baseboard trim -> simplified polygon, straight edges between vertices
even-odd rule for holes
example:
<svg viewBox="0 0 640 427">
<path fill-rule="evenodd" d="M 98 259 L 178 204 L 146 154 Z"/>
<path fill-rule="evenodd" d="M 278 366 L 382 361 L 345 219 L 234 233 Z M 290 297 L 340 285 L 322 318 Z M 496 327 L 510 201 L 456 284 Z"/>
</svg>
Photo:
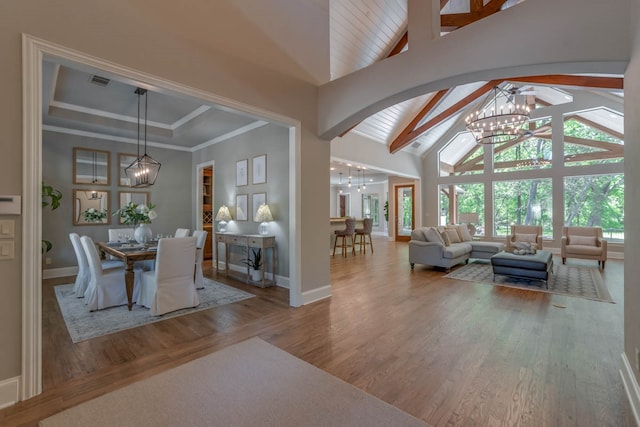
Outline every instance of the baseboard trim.
<svg viewBox="0 0 640 427">
<path fill-rule="evenodd" d="M 620 372 L 627 397 L 633 413 L 636 425 L 640 426 L 640 388 L 634 374 L 626 354 L 623 352 L 621 356 L 622 358 L 622 365 Z"/>
<path fill-rule="evenodd" d="M 317 288 L 310 291 L 304 292 L 302 294 L 302 305 L 306 305 L 315 302 L 331 297 L 332 293 L 331 292 L 331 287 L 332 286 L 328 285 L 323 287 Z"/>
<path fill-rule="evenodd" d="M 15 377 L 0 381 L 0 409 L 6 408 L 15 404 L 19 401 L 19 391 L 20 377 Z"/>
<path fill-rule="evenodd" d="M 289 278 L 284 276 L 276 275 L 275 280 L 276 286 L 285 288 L 289 290 L 290 283 Z M 246 267 L 241 266 L 233 264 L 229 264 L 230 271 L 238 272 L 246 275 Z M 265 270 L 265 279 L 272 280 L 273 275 Z M 224 263 L 220 263 L 221 271 L 224 271 L 225 266 Z"/>
<path fill-rule="evenodd" d="M 78 269 L 77 265 L 72 267 L 68 267 L 48 269 L 43 270 L 43 279 L 59 278 L 60 277 L 74 276 L 78 273 Z"/>
</svg>

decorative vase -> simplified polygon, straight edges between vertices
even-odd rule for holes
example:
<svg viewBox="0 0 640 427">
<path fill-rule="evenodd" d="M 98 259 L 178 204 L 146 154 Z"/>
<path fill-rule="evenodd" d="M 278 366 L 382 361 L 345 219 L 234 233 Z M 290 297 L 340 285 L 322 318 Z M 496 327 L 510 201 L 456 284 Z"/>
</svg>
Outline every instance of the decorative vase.
<svg viewBox="0 0 640 427">
<path fill-rule="evenodd" d="M 251 280 L 255 282 L 258 282 L 262 280 L 262 270 L 258 269 L 259 270 L 251 269 Z"/>
<path fill-rule="evenodd" d="M 141 244 L 145 244 L 149 242 L 152 238 L 152 231 L 148 224 L 139 224 L 134 231 L 134 238 L 137 242 Z"/>
</svg>

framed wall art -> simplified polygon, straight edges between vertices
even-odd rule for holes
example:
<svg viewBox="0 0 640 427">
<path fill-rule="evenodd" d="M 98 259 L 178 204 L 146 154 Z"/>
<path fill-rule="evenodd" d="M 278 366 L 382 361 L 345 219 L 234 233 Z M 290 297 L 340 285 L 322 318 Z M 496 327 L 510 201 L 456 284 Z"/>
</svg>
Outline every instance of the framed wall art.
<svg viewBox="0 0 640 427">
<path fill-rule="evenodd" d="M 237 194 L 236 197 L 236 221 L 247 221 L 248 217 L 248 194 Z"/>
<path fill-rule="evenodd" d="M 252 184 L 259 184 L 266 183 L 267 179 L 267 175 L 266 165 L 267 167 L 266 159 L 267 157 L 266 154 L 254 157 L 253 156 L 252 163 Z"/>
<path fill-rule="evenodd" d="M 262 192 L 264 193 L 256 193 L 252 195 L 252 219 L 255 223 L 255 218 L 257 211 L 261 204 L 267 203 L 266 202 L 266 193 Z"/>
<path fill-rule="evenodd" d="M 236 186 L 244 186 L 248 185 L 248 159 L 244 159 L 236 162 Z"/>
</svg>

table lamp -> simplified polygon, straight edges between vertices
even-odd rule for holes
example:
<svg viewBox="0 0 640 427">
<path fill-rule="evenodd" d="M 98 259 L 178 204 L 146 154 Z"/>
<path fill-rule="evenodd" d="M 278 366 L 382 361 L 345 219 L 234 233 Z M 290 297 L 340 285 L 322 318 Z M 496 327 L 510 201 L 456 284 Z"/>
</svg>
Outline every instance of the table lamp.
<svg viewBox="0 0 640 427">
<path fill-rule="evenodd" d="M 470 233 L 472 236 L 476 234 L 476 229 L 474 225 L 476 223 L 478 223 L 479 219 L 479 214 L 474 212 L 469 212 L 471 213 L 460 213 L 458 219 L 460 223 L 466 223 Z"/>
<path fill-rule="evenodd" d="M 218 226 L 218 232 L 222 233 L 226 232 L 227 221 L 233 220 L 232 219 L 229 209 L 226 205 L 222 205 L 218 211 L 214 220 L 219 221 Z"/>
<path fill-rule="evenodd" d="M 259 235 L 268 235 L 268 226 L 267 222 L 273 221 L 273 217 L 270 210 L 269 206 L 266 204 L 261 204 L 258 209 L 254 218 L 254 222 L 260 222 L 259 231 Z"/>
</svg>

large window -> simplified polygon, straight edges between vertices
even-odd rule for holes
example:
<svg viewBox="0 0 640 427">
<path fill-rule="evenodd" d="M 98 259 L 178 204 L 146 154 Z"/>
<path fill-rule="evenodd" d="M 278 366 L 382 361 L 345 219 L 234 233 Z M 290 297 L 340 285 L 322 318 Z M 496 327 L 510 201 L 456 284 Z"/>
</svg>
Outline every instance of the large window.
<svg viewBox="0 0 640 427">
<path fill-rule="evenodd" d="M 624 153 L 624 145 L 623 136 L 618 129 L 622 127 L 623 117 L 603 108 L 567 115 L 564 124 L 564 154 L 566 166 L 578 166 L 608 163 L 619 163 L 623 161 Z M 596 124 L 595 120 L 604 123 Z"/>
<path fill-rule="evenodd" d="M 485 232 L 484 223 L 484 186 L 481 182 L 471 184 L 440 185 L 440 225 L 444 225 L 452 223 L 452 215 L 457 215 L 456 223 L 461 223 L 461 214 L 469 214 L 473 217 L 477 214 L 478 220 L 476 222 L 475 217 L 472 223 L 475 227 L 477 236 L 483 236 Z"/>
<path fill-rule="evenodd" d="M 609 240 L 624 241 L 624 176 L 620 174 L 611 174 L 609 175 L 600 175 L 565 177 L 564 182 L 565 216 L 565 226 L 602 226 L 604 237 Z"/>
<path fill-rule="evenodd" d="M 553 236 L 552 221 L 552 182 L 551 178 L 540 179 L 509 181 L 500 181 L 494 182 L 494 236 L 505 236 L 510 233 L 510 225 L 535 225 L 542 226 L 544 236 L 549 237 Z"/>
</svg>

